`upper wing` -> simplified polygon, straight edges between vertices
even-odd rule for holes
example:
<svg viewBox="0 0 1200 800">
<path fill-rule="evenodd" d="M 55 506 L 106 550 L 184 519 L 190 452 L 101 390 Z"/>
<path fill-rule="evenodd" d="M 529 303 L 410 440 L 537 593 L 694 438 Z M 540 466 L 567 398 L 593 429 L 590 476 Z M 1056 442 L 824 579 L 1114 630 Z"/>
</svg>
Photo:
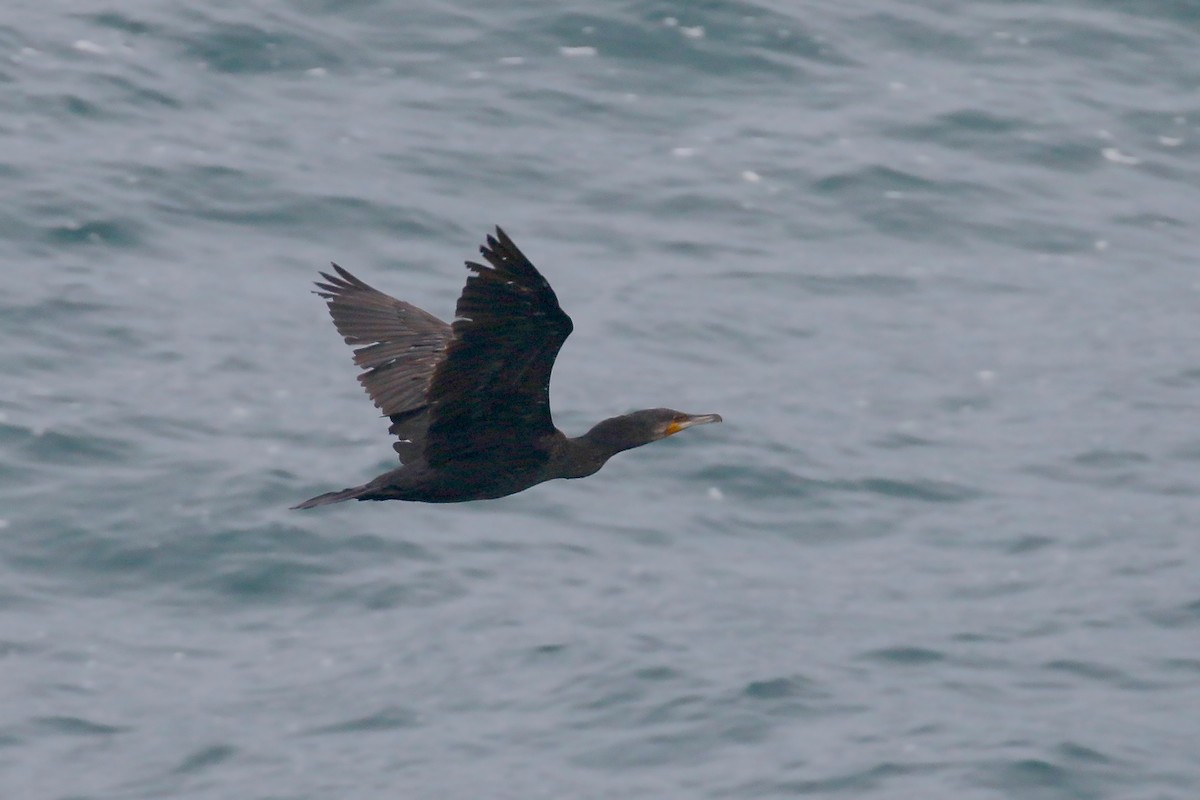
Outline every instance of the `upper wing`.
<svg viewBox="0 0 1200 800">
<path fill-rule="evenodd" d="M 410 304 L 391 297 L 373 288 L 334 263 L 335 274 L 321 273 L 326 282 L 317 284 L 320 296 L 326 299 L 335 327 L 349 345 L 364 345 L 354 350 L 354 360 L 363 370 L 358 379 L 378 408 L 393 421 L 389 431 L 402 439 L 393 445 L 403 462 L 420 454 L 428 421 L 428 391 L 436 368 L 451 337 L 451 327 L 441 320 Z"/>
<path fill-rule="evenodd" d="M 574 325 L 562 310 L 550 285 L 499 226 L 480 251 L 491 267 L 467 261 L 471 272 L 457 304 L 452 338 L 435 370 L 428 396 L 431 405 L 424 457 L 432 466 L 481 457 L 495 461 L 497 468 L 534 465 L 547 456 L 535 446 L 541 437 L 555 432 L 549 406 L 549 383 L 554 360 Z"/>
</svg>

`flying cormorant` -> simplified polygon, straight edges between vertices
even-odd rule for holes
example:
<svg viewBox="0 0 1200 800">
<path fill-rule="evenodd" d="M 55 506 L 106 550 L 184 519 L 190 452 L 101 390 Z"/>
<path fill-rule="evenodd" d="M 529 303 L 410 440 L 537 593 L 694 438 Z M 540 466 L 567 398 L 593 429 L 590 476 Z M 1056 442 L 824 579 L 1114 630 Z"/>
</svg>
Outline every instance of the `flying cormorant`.
<svg viewBox="0 0 1200 800">
<path fill-rule="evenodd" d="M 333 263 L 334 275 L 322 272 L 317 294 L 326 299 L 336 329 L 355 350 L 354 360 L 363 370 L 358 379 L 375 404 L 390 419 L 401 466 L 361 486 L 320 495 L 293 507 L 303 509 L 352 499 L 454 502 L 503 497 L 553 478 L 578 478 L 594 474 L 613 454 L 663 438 L 694 425 L 722 421 L 718 414 L 692 415 L 665 408 L 643 410 L 604 420 L 580 437 L 568 438 L 553 425 L 549 405 L 549 381 L 556 356 L 574 326 L 548 283 L 500 227 L 479 250 L 491 267 L 473 262 L 451 326 L 413 305 L 383 294 Z"/>
</svg>

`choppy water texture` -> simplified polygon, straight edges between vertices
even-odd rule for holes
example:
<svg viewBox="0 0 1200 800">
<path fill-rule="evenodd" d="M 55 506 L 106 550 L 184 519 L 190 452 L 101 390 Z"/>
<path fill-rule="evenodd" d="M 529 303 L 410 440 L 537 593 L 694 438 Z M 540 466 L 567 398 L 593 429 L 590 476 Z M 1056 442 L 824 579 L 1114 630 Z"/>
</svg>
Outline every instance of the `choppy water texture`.
<svg viewBox="0 0 1200 800">
<path fill-rule="evenodd" d="M 1195 798 L 1200 796 L 1200 348 L 1200 10 L 1188 2 L 521 2 L 18 3 L 0 15 L 0 375 L 0 796 L 19 800 L 417 798 Z M 597 476 L 469 505 L 355 504 L 298 514 L 290 503 L 370 478 L 393 462 L 387 435 L 309 282 L 333 258 L 388 291 L 449 317 L 469 259 L 491 224 L 502 223 L 550 278 L 576 325 L 553 382 L 558 424 L 571 433 L 629 408 L 669 405 L 727 420 L 616 458 Z"/>
</svg>

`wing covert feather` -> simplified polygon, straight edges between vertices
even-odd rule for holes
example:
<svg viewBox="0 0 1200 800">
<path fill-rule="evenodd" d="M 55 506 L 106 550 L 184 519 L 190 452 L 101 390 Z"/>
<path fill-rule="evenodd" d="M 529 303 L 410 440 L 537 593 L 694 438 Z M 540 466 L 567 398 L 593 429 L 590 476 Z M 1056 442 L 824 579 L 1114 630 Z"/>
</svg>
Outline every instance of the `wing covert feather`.
<svg viewBox="0 0 1200 800">
<path fill-rule="evenodd" d="M 563 312 L 550 285 L 499 226 L 480 251 L 490 266 L 467 261 L 471 273 L 457 304 L 452 338 L 435 370 L 428 394 L 431 406 L 425 456 L 432 466 L 464 458 L 486 457 L 498 466 L 531 467 L 547 456 L 538 443 L 555 432 L 549 405 L 549 384 L 555 357 L 574 327 L 568 315 Z"/>
</svg>

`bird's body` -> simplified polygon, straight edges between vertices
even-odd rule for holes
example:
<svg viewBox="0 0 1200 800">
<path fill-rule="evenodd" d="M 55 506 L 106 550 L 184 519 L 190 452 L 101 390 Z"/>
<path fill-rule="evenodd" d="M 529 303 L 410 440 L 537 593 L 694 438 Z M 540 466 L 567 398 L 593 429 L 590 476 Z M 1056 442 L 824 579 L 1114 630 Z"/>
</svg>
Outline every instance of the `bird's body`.
<svg viewBox="0 0 1200 800">
<path fill-rule="evenodd" d="M 435 468 L 420 460 L 402 466 L 383 474 L 364 486 L 346 490 L 352 494 L 339 498 L 324 494 L 330 503 L 341 499 L 412 500 L 437 503 L 445 503 L 497 498 L 513 494 L 550 479 L 584 477 L 597 471 L 604 462 L 599 458 L 589 459 L 584 465 L 563 456 L 572 450 L 571 440 L 560 433 L 543 446 L 549 456 L 541 468 L 526 470 L 505 470 L 488 460 L 459 460 L 448 468 Z M 323 504 L 310 501 L 314 505 Z"/>
<path fill-rule="evenodd" d="M 339 332 L 355 349 L 355 362 L 365 370 L 358 378 L 374 402 L 392 422 L 389 431 L 400 439 L 393 445 L 403 465 L 363 485 L 314 497 L 294 508 L 307 508 L 347 500 L 404 500 L 440 503 L 499 498 L 551 479 L 584 477 L 595 473 L 613 454 L 670 435 L 691 425 L 720 421 L 719 415 L 690 415 L 668 409 L 644 410 L 602 421 L 581 437 L 569 438 L 553 426 L 549 408 L 549 380 L 555 357 L 573 327 L 548 283 L 500 228 L 480 251 L 491 266 L 466 262 L 472 272 L 459 299 L 454 324 L 448 324 L 418 308 L 377 291 L 338 266 L 317 285 Z"/>
</svg>

